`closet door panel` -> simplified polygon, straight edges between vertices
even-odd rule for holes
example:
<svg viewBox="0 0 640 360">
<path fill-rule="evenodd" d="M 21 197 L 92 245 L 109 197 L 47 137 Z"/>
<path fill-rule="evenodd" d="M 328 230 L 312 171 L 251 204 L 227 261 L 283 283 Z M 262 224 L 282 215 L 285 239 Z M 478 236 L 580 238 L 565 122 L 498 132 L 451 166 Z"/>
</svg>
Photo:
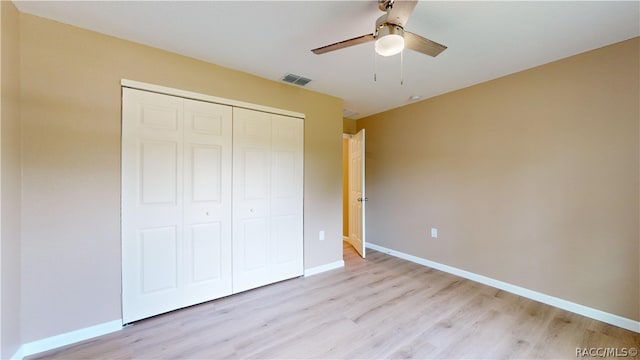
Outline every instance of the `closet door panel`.
<svg viewBox="0 0 640 360">
<path fill-rule="evenodd" d="M 182 190 L 183 152 L 182 127 L 182 101 L 173 97 L 123 88 L 122 167 L 122 181 L 123 321 L 126 323 L 174 309 L 182 303 L 183 281 L 181 271 L 183 260 Z"/>
<path fill-rule="evenodd" d="M 185 282 L 185 306 L 195 304 L 231 294 L 232 289 L 231 246 L 231 215 L 232 113 L 231 107 L 199 101 L 184 99 L 184 204 L 183 221 L 185 228 L 184 236 L 185 260 L 184 278 Z"/>
<path fill-rule="evenodd" d="M 301 275 L 303 271 L 302 205 L 303 179 L 303 121 L 299 119 L 244 109 L 234 109 L 234 216 L 233 263 L 234 292 L 238 292 Z"/>
<path fill-rule="evenodd" d="M 272 271 L 275 281 L 303 275 L 303 147 L 304 131 L 302 119 L 278 115 L 272 115 L 272 177 L 271 196 L 272 240 Z"/>
<path fill-rule="evenodd" d="M 122 164 L 122 228 L 123 322 L 128 323 L 173 310 L 301 275 L 303 271 L 303 120 L 295 118 L 143 91 L 123 88 Z"/>
<path fill-rule="evenodd" d="M 271 283 L 270 260 L 270 216 L 269 201 L 271 162 L 271 135 L 270 128 L 271 118 L 270 114 L 238 108 L 233 108 L 233 125 L 234 129 L 233 142 L 233 200 L 233 289 L 234 293 Z"/>
</svg>

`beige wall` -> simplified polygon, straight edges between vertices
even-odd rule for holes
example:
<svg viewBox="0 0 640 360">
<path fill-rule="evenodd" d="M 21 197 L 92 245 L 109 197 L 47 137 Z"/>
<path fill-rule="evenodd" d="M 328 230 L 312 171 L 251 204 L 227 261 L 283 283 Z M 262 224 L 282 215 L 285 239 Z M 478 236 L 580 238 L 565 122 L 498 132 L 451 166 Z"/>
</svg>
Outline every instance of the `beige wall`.
<svg viewBox="0 0 640 360">
<path fill-rule="evenodd" d="M 355 134 L 357 131 L 357 121 L 352 119 L 343 118 L 343 133 L 348 134 Z"/>
<path fill-rule="evenodd" d="M 21 47 L 22 115 L 24 140 L 23 155 L 23 309 L 23 343 L 120 318 L 120 79 L 124 78 L 305 113 L 305 255 L 305 269 L 342 260 L 341 229 L 341 168 L 342 100 L 288 85 L 259 78 L 243 73 L 25 14 L 21 14 Z M 326 241 L 318 241 L 319 230 L 326 230 Z"/>
<path fill-rule="evenodd" d="M 637 38 L 360 120 L 357 126 L 367 130 L 367 233 L 369 242 L 493 278 L 635 320 L 640 320 L 640 285 L 639 204 L 640 40 Z M 429 227 L 439 228 L 439 239 L 430 239 Z"/>
<path fill-rule="evenodd" d="M 20 87 L 19 68 L 19 13 L 11 1 L 0 1 L 0 31 L 1 37 L 0 64 L 1 93 L 0 100 L 0 136 L 0 201 L 1 205 L 0 214 L 0 250 L 1 256 L 0 305 L 0 358 L 5 359 L 9 358 L 15 354 L 21 344 L 20 331 L 20 239 L 21 213 L 20 207 L 21 191 L 21 171 L 20 159 L 21 155 L 20 112 L 19 91 Z"/>
</svg>

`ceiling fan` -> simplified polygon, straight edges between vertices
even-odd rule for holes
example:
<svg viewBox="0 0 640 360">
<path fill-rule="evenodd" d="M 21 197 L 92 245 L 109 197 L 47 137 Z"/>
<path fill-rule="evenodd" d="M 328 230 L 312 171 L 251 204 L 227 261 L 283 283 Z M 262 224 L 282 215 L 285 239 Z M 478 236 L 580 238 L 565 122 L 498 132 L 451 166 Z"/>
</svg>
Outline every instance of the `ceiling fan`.
<svg viewBox="0 0 640 360">
<path fill-rule="evenodd" d="M 378 8 L 386 13 L 377 19 L 375 29 L 373 33 L 342 41 L 311 50 L 314 53 L 318 55 L 352 46 L 369 42 L 375 41 L 375 50 L 379 55 L 386 56 L 391 56 L 400 53 L 405 48 L 409 49 L 434 57 L 444 51 L 448 47 L 403 29 L 407 22 L 417 3 L 417 0 L 378 0 Z"/>
</svg>

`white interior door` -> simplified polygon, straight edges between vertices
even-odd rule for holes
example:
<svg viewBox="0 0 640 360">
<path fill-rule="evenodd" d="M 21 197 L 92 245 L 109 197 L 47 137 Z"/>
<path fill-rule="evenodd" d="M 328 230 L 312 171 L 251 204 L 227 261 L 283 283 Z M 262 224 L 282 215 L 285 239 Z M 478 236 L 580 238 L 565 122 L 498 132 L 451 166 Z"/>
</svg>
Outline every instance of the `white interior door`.
<svg viewBox="0 0 640 360">
<path fill-rule="evenodd" d="M 356 250 L 363 258 L 366 256 L 365 239 L 365 203 L 367 199 L 365 192 L 365 129 L 363 129 L 350 139 L 349 144 L 349 237 L 349 241 Z"/>
<path fill-rule="evenodd" d="M 127 323 L 231 293 L 231 238 L 230 223 L 231 201 L 231 111 L 229 107 L 207 103 L 203 103 L 155 93 L 123 88 L 122 161 L 122 244 L 123 322 Z"/>
<path fill-rule="evenodd" d="M 234 176 L 233 195 L 234 199 L 233 218 L 233 292 L 238 292 L 301 275 L 303 271 L 302 186 L 303 123 L 301 119 L 293 118 L 234 107 L 234 144 L 233 172 Z"/>
</svg>

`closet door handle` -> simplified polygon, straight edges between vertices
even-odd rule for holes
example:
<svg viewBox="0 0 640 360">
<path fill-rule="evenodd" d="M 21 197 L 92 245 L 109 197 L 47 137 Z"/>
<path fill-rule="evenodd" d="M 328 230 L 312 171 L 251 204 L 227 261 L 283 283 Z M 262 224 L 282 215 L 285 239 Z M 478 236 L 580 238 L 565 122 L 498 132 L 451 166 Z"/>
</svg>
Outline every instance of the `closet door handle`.
<svg viewBox="0 0 640 360">
<path fill-rule="evenodd" d="M 368 198 L 366 197 L 364 198 L 358 198 L 357 201 L 360 202 L 368 201 Z"/>
</svg>

